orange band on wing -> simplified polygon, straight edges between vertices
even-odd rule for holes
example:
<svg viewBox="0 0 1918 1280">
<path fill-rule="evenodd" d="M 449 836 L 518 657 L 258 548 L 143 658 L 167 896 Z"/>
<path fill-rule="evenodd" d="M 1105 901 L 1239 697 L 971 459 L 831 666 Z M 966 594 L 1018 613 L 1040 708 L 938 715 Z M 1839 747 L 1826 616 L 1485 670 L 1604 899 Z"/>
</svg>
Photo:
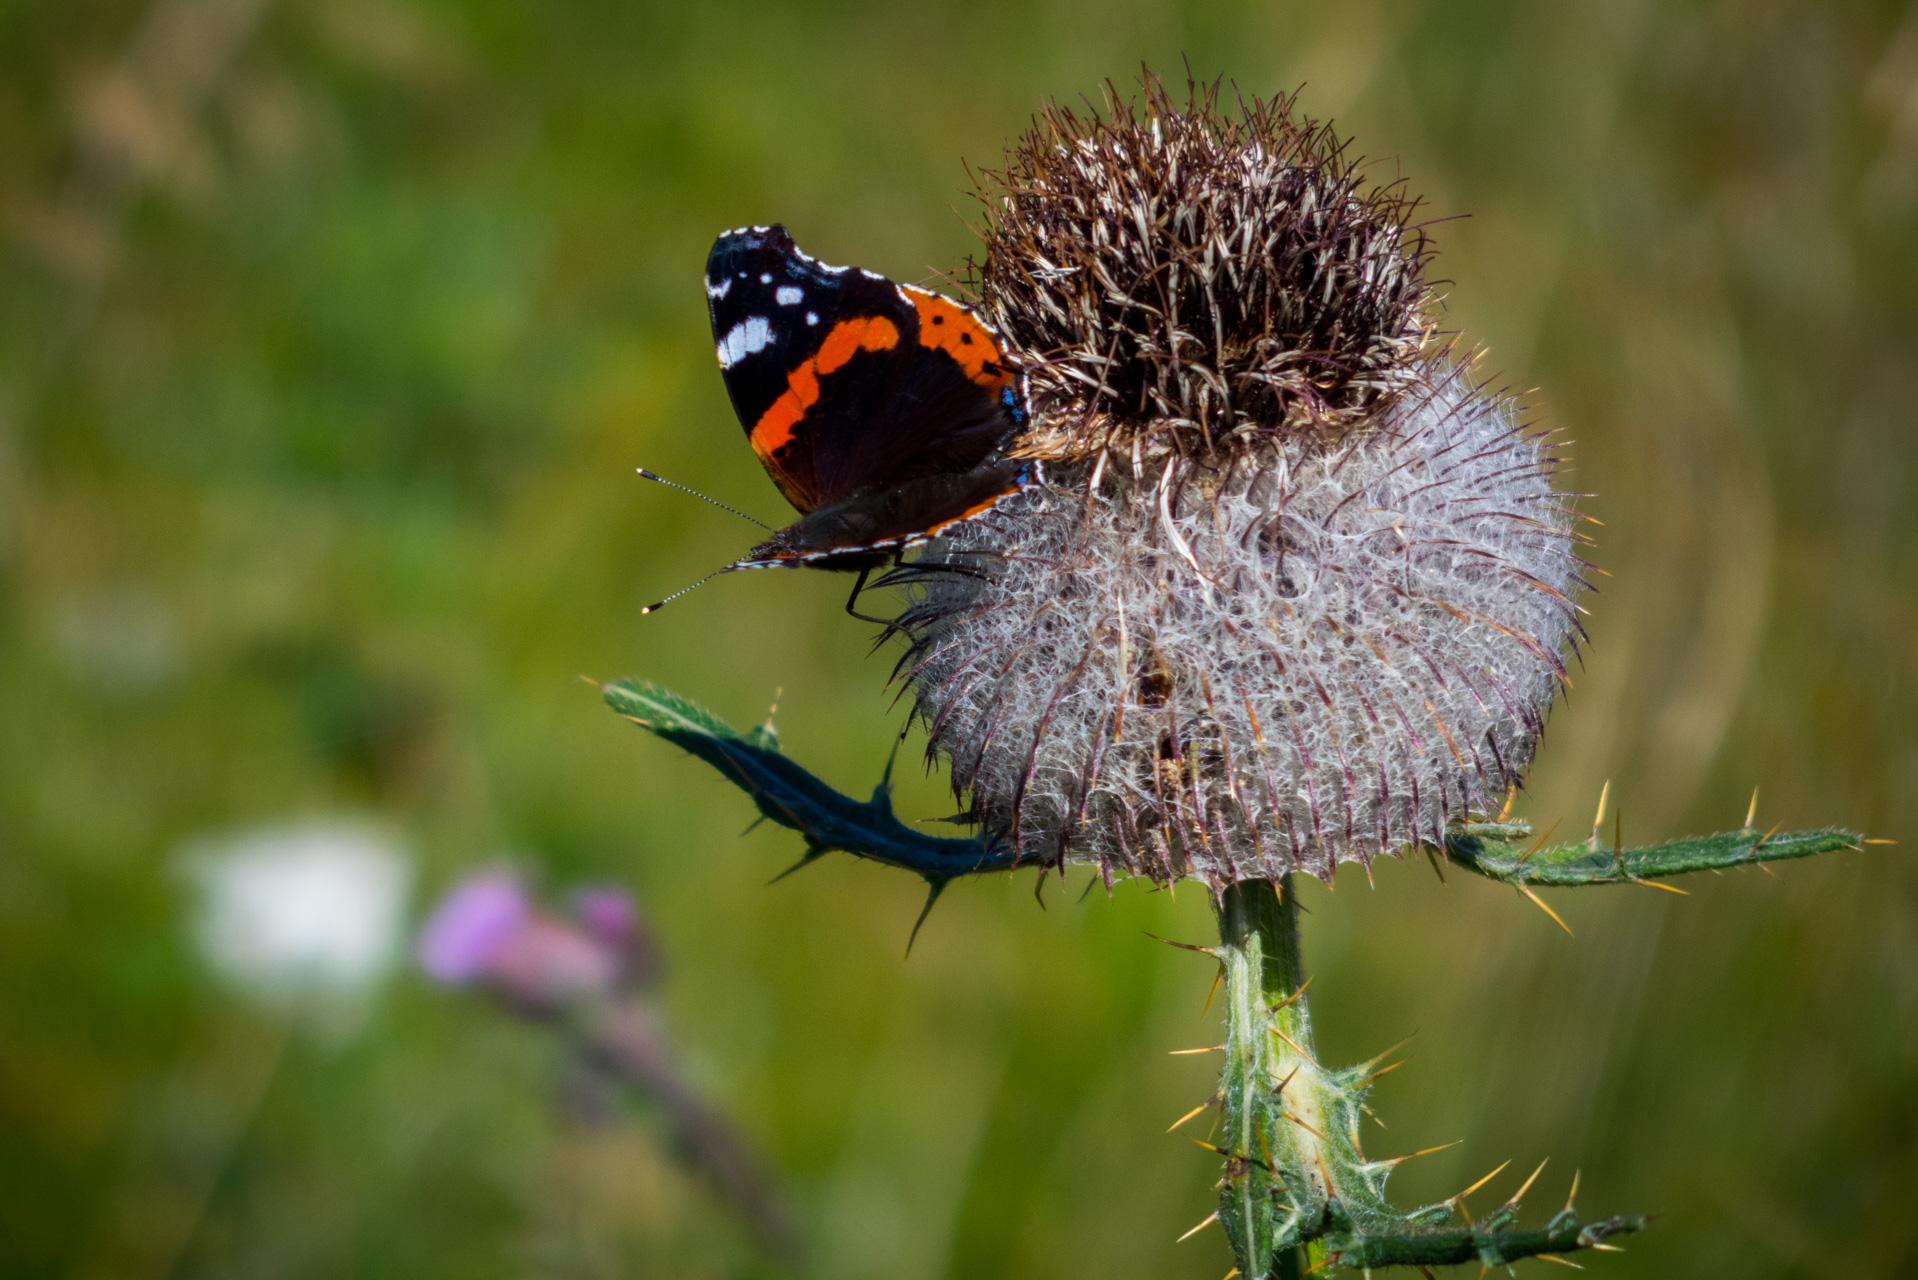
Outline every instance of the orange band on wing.
<svg viewBox="0 0 1918 1280">
<path fill-rule="evenodd" d="M 947 519 L 940 521 L 929 528 L 923 536 L 936 537 L 952 526 L 969 520 L 993 508 L 1018 491 L 1016 486 L 988 498 Z"/>
<path fill-rule="evenodd" d="M 915 289 L 903 289 L 917 310 L 919 319 L 919 342 L 924 346 L 944 351 L 959 363 L 970 381 L 996 393 L 1010 385 L 1013 379 L 989 331 L 977 320 L 954 302 L 940 295 Z"/>
<path fill-rule="evenodd" d="M 762 414 L 749 433 L 751 445 L 782 490 L 802 511 L 809 508 L 795 497 L 795 486 L 774 455 L 793 439 L 796 426 L 820 396 L 819 376 L 839 370 L 858 352 L 885 350 L 897 345 L 900 333 L 892 321 L 880 315 L 846 320 L 833 327 L 814 356 L 791 369 L 788 374 L 789 388 Z"/>
</svg>

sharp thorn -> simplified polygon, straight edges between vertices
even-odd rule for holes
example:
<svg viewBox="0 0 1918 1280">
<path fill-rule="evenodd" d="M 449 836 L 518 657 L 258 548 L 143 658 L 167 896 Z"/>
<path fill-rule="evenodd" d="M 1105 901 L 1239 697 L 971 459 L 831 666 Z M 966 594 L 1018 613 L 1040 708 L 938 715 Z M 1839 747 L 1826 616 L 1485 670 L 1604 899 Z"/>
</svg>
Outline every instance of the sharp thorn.
<svg viewBox="0 0 1918 1280">
<path fill-rule="evenodd" d="M 1222 961 L 1217 970 L 1202 1009 L 1202 1016 L 1209 1011 L 1210 1005 L 1215 996 L 1220 984 L 1226 975 L 1226 968 Z"/>
<path fill-rule="evenodd" d="M 1689 891 L 1660 881 L 1636 877 L 1628 877 L 1632 883 L 1645 887 L 1649 887 L 1662 890 L 1684 896 L 1689 896 Z M 1756 865 L 1763 867 L 1762 863 Z"/>
<path fill-rule="evenodd" d="M 1223 1051 L 1226 1047 L 1223 1045 L 1171 1051 L 1169 1051 L 1169 1056 L 1189 1056 Z"/>
<path fill-rule="evenodd" d="M 1467 1197 L 1483 1187 L 1505 1169 L 1511 1162 L 1507 1160 L 1479 1180 L 1450 1199 L 1445 1203 L 1459 1204 Z"/>
<path fill-rule="evenodd" d="M 820 858 L 824 855 L 816 851 L 810 850 L 796 862 L 769 880 L 766 885 L 776 884 Z"/>
<path fill-rule="evenodd" d="M 1518 863 L 1522 865 L 1543 848 L 1561 822 L 1555 821 L 1551 827 L 1519 858 Z"/>
<path fill-rule="evenodd" d="M 1507 1201 L 1504 1208 L 1513 1209 L 1518 1208 L 1525 1194 L 1527 1194 L 1542 1172 L 1548 1162 L 1549 1158 L 1542 1160 L 1540 1164 L 1518 1189 Z"/>
<path fill-rule="evenodd" d="M 1160 937 L 1147 931 L 1144 935 L 1169 946 L 1184 950 L 1196 952 L 1217 957 L 1219 948 L 1181 942 Z"/>
<path fill-rule="evenodd" d="M 1392 1063 L 1364 1077 L 1357 1081 L 1355 1087 L 1362 1088 L 1369 1085 L 1386 1074 L 1404 1065 L 1410 1059 L 1403 1059 L 1397 1062 Z"/>
<path fill-rule="evenodd" d="M 1194 1138 L 1190 1139 L 1194 1144 L 1223 1157 L 1230 1158 L 1230 1153 L 1208 1141 Z"/>
<path fill-rule="evenodd" d="M 1285 1090 L 1303 1067 L 1303 1062 L 1294 1066 L 1293 1070 L 1276 1086 L 1275 1093 L 1283 1101 Z"/>
<path fill-rule="evenodd" d="M 937 879 L 928 877 L 929 893 L 910 934 L 905 954 L 908 958 L 919 932 L 933 907 L 949 881 L 945 879 Z"/>
<path fill-rule="evenodd" d="M 1316 1068 L 1319 1064 L 1312 1054 L 1308 1052 L 1281 1031 L 1275 1027 L 1270 1029 L 1272 1033 L 1302 1058 Z"/>
<path fill-rule="evenodd" d="M 1600 834 L 1608 800 L 1610 783 L 1608 778 L 1603 785 L 1595 816 L 1589 843 L 1593 848 L 1597 848 L 1599 844 Z"/>
<path fill-rule="evenodd" d="M 1515 887 L 1542 910 L 1570 936 L 1575 936 L 1563 919 L 1544 902 L 1529 886 L 1521 885 Z"/>
<path fill-rule="evenodd" d="M 1424 1149 L 1378 1162 L 1389 1168 L 1395 1168 L 1400 1164 L 1415 1158 L 1445 1150 L 1460 1144 L 1463 1140 L 1456 1141 Z"/>
<path fill-rule="evenodd" d="M 1360 1068 L 1369 1067 L 1396 1052 L 1410 1042 L 1411 1036 L 1409 1036 L 1359 1064 Z"/>
<path fill-rule="evenodd" d="M 1561 1256 L 1547 1253 L 1532 1255 L 1540 1260 L 1558 1264 L 1569 1268 L 1583 1270 L 1582 1266 Z"/>
<path fill-rule="evenodd" d="M 1780 823 L 1776 824 L 1761 837 L 1753 846 L 1753 852 L 1755 853 L 1764 846 L 1777 831 L 1782 824 L 1782 819 Z"/>
<path fill-rule="evenodd" d="M 1283 1118 L 1296 1125 L 1322 1142 L 1328 1141 L 1324 1134 L 1312 1125 L 1293 1114 L 1289 1109 L 1281 1113 Z"/>
<path fill-rule="evenodd" d="M 1583 1170 L 1575 1170 L 1574 1178 L 1569 1191 L 1565 1207 L 1563 1213 L 1575 1213 L 1575 1202 Z"/>
<path fill-rule="evenodd" d="M 1217 1223 L 1219 1219 L 1218 1211 L 1214 1211 L 1213 1213 L 1180 1236 L 1176 1242 L 1182 1242 L 1206 1227 Z"/>
<path fill-rule="evenodd" d="M 1276 1004 L 1270 1007 L 1268 1011 L 1268 1015 L 1275 1015 L 1283 1010 L 1302 997 L 1313 980 L 1313 976 L 1308 976 L 1304 982 L 1292 993 Z"/>
<path fill-rule="evenodd" d="M 1283 1184 L 1283 1179 L 1279 1174 L 1263 1127 L 1257 1127 L 1255 1131 L 1264 1160 L 1262 1166 L 1269 1176 Z"/>
<path fill-rule="evenodd" d="M 1759 789 L 1755 786 L 1742 827 L 1743 830 L 1752 830 L 1754 826 L 1756 810 L 1759 796 Z"/>
<path fill-rule="evenodd" d="M 1181 1117 L 1172 1124 L 1166 1132 L 1171 1133 L 1221 1100 L 1216 1094 Z"/>
<path fill-rule="evenodd" d="M 1337 1201 L 1338 1197 L 1337 1190 L 1324 1161 L 1322 1146 L 1314 1146 L 1314 1156 L 1329 1200 Z"/>
</svg>

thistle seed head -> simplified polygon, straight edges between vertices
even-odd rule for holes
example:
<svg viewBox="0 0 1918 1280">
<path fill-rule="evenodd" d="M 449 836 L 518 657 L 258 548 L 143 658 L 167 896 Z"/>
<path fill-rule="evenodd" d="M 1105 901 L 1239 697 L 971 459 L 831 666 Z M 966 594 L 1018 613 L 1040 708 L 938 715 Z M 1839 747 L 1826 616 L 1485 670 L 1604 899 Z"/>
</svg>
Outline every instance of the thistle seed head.
<svg viewBox="0 0 1918 1280">
<path fill-rule="evenodd" d="M 1399 195 L 1366 190 L 1329 131 L 1292 120 L 1289 101 L 1243 105 L 1228 119 L 1204 91 L 1177 110 L 1148 75 L 1143 105 L 1083 121 L 1055 108 L 1041 116 L 990 190 L 985 259 L 975 269 L 984 309 L 1031 375 L 1034 423 L 1018 450 L 1054 458 L 1047 483 L 956 529 L 905 571 L 910 600 L 897 625 L 911 641 L 899 669 L 970 817 L 1033 861 L 1079 860 L 1164 881 L 1191 874 L 1215 886 L 1302 869 L 1329 878 L 1337 864 L 1440 839 L 1447 823 L 1496 808 L 1531 760 L 1580 633 L 1576 597 L 1583 584 L 1570 498 L 1552 488 L 1552 447 L 1446 349 L 1432 350 L 1419 271 L 1426 252 Z"/>
<path fill-rule="evenodd" d="M 1177 110 L 1160 82 L 1148 73 L 1139 110 L 1108 92 L 1106 114 L 1087 119 L 1053 105 L 985 180 L 984 259 L 971 265 L 982 312 L 1028 360 L 1035 408 L 1072 410 L 1051 420 L 1050 453 L 1071 453 L 1143 430 L 1158 444 L 1210 447 L 1220 441 L 1310 427 L 1325 431 L 1362 418 L 1404 384 L 1426 334 L 1425 236 L 1408 222 L 1413 207 L 1400 186 L 1370 187 L 1331 128 L 1294 118 L 1291 99 L 1244 103 L 1228 116 L 1217 109 L 1217 87 L 1189 86 L 1187 106 Z"/>
<path fill-rule="evenodd" d="M 1158 880 L 1193 874 L 1215 885 L 1302 869 L 1328 877 L 1336 864 L 1439 839 L 1448 821 L 1495 809 L 1531 759 L 1578 627 L 1573 597 L 1579 575 L 1565 498 L 1550 487 L 1546 442 L 1516 425 L 1509 403 L 1479 391 L 1459 367 L 1438 363 L 1366 428 L 1331 442 L 1312 434 L 1277 438 L 1221 462 L 1169 457 L 1139 473 L 1082 461 L 1001 511 L 965 525 L 920 565 L 914 602 L 901 620 L 915 641 L 904 663 L 920 710 L 976 820 L 1035 860 L 1079 859 Z"/>
</svg>

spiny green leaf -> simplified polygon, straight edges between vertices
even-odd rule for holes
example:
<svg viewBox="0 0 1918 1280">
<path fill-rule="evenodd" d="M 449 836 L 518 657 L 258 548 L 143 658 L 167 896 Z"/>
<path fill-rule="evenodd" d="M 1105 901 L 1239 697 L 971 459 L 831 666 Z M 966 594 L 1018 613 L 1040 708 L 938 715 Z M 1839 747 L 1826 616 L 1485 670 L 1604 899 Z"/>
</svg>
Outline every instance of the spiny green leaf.
<svg viewBox="0 0 1918 1280">
<path fill-rule="evenodd" d="M 1016 854 L 981 838 L 960 839 L 929 836 L 899 822 L 891 810 L 889 783 L 880 782 L 869 801 L 859 802 L 837 791 L 782 754 L 769 724 L 742 735 L 711 712 L 659 685 L 631 678 L 601 686 L 606 704 L 641 726 L 705 761 L 748 794 L 765 818 L 801 833 L 812 857 L 834 850 L 910 870 L 939 885 L 959 875 L 1011 869 L 1017 862 Z"/>
<path fill-rule="evenodd" d="M 1504 824 L 1468 824 L 1447 832 L 1445 854 L 1454 863 L 1503 883 L 1563 887 L 1620 883 L 1797 858 L 1864 846 L 1860 834 L 1835 827 L 1792 833 L 1764 833 L 1750 828 L 1710 836 L 1686 838 L 1649 846 L 1614 849 L 1588 841 L 1541 850 L 1528 847 L 1526 827 Z"/>
</svg>

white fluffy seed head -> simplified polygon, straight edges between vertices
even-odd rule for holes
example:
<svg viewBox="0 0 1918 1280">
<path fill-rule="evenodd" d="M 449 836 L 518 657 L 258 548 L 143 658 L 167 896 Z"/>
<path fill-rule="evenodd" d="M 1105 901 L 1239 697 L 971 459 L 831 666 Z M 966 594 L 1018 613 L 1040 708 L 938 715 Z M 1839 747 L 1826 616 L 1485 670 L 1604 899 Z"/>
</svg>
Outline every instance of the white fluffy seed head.
<svg viewBox="0 0 1918 1280">
<path fill-rule="evenodd" d="M 1191 874 L 1217 885 L 1299 869 L 1329 877 L 1336 864 L 1435 840 L 1450 821 L 1496 808 L 1531 758 L 1576 636 L 1579 569 L 1567 500 L 1551 487 L 1547 442 L 1517 426 L 1509 404 L 1474 388 L 1460 368 L 1439 363 L 1369 429 L 1333 439 L 1305 434 L 1213 462 L 1167 457 L 1140 470 L 1081 461 L 1001 511 L 963 526 L 922 561 L 915 601 L 901 620 L 915 642 L 903 665 L 923 717 L 975 819 L 1034 861 L 1080 860 L 1162 881 Z"/>
</svg>

